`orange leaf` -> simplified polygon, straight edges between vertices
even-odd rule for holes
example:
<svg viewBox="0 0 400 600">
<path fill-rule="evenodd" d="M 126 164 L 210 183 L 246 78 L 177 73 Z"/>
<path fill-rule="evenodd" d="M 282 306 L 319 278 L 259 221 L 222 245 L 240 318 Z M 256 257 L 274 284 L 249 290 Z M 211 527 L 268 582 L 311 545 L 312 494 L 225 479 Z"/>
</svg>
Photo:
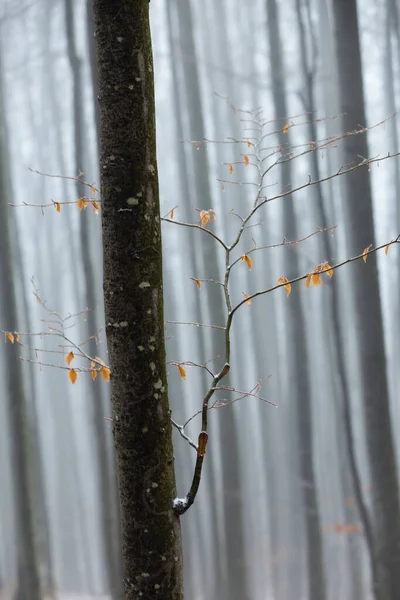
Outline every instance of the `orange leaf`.
<svg viewBox="0 0 400 600">
<path fill-rule="evenodd" d="M 177 366 L 179 371 L 180 377 L 185 380 L 187 376 L 187 375 L 186 371 L 182 365 L 178 364 Z"/>
<path fill-rule="evenodd" d="M 371 245 L 369 246 L 363 250 L 363 256 L 362 256 L 364 263 L 366 263 L 368 256 L 369 250 L 371 247 Z"/>
<path fill-rule="evenodd" d="M 198 288 L 200 289 L 201 287 L 201 281 L 197 279 L 195 279 L 195 283 L 196 282 Z"/>
<path fill-rule="evenodd" d="M 308 274 L 306 281 L 306 288 L 309 288 L 311 283 L 312 276 L 311 272 L 310 274 Z"/>
<path fill-rule="evenodd" d="M 89 202 L 88 200 L 84 200 L 83 204 L 83 208 L 86 209 L 89 203 Z"/>
<path fill-rule="evenodd" d="M 59 202 L 54 202 L 54 205 L 57 212 L 60 213 L 61 209 L 61 206 Z"/>
<path fill-rule="evenodd" d="M 20 336 L 18 333 L 15 338 L 17 342 L 20 342 Z"/>
<path fill-rule="evenodd" d="M 290 127 L 290 125 L 288 124 L 286 124 L 283 129 L 282 131 L 285 135 L 287 133 Z"/>
<path fill-rule="evenodd" d="M 232 174 L 233 172 L 233 168 L 232 164 L 230 164 L 228 165 L 229 169 L 229 173 Z"/>
<path fill-rule="evenodd" d="M 78 376 L 77 377 L 77 373 L 74 369 L 70 369 L 68 373 L 68 376 L 70 380 L 73 385 L 75 384 Z"/>
<path fill-rule="evenodd" d="M 97 370 L 92 370 L 91 372 L 91 376 L 92 380 L 95 380 L 97 376 L 98 373 Z"/>
<path fill-rule="evenodd" d="M 334 273 L 334 272 L 331 266 L 327 263 L 326 263 L 322 265 L 321 265 L 320 269 L 322 272 L 326 272 L 326 273 L 331 279 Z"/>
<path fill-rule="evenodd" d="M 10 332 L 6 334 L 6 336 L 11 343 L 14 344 L 14 335 Z"/>
<path fill-rule="evenodd" d="M 247 303 L 250 307 L 252 302 L 251 299 L 247 299 L 249 298 L 249 295 L 245 293 L 242 292 L 244 296 L 244 297 L 247 301 Z"/>
<path fill-rule="evenodd" d="M 82 198 L 80 198 L 77 203 L 77 205 L 80 211 L 84 208 L 84 199 Z"/>
<path fill-rule="evenodd" d="M 291 290 L 291 285 L 286 277 L 280 277 L 278 280 L 278 284 L 285 284 L 284 286 L 288 297 L 289 294 L 290 296 Z"/>
<path fill-rule="evenodd" d="M 251 142 L 249 141 L 247 143 L 249 149 L 251 146 Z"/>
<path fill-rule="evenodd" d="M 110 382 L 110 371 L 107 367 L 103 366 L 100 370 L 100 371 L 102 374 L 104 380 L 108 382 L 109 380 Z"/>
<path fill-rule="evenodd" d="M 209 211 L 202 210 L 201 212 L 200 210 L 200 218 L 201 224 L 204 228 L 206 226 L 210 219 L 210 216 Z"/>
<path fill-rule="evenodd" d="M 91 361 L 91 367 L 94 368 L 96 367 L 96 363 L 93 361 Z"/>
<path fill-rule="evenodd" d="M 319 286 L 321 283 L 320 278 L 320 274 L 318 272 L 314 272 L 311 277 L 313 282 L 314 286 Z"/>
<path fill-rule="evenodd" d="M 70 364 L 74 358 L 74 354 L 71 350 L 68 355 L 66 357 L 66 361 L 69 366 Z"/>
<path fill-rule="evenodd" d="M 252 269 L 252 259 L 247 255 L 242 255 L 241 258 L 241 260 L 245 262 L 250 270 Z"/>
<path fill-rule="evenodd" d="M 214 221 L 216 221 L 216 214 L 215 210 L 211 208 L 212 209 L 208 209 L 210 210 L 208 211 L 213 218 Z"/>
<path fill-rule="evenodd" d="M 244 161 L 246 166 L 248 166 L 249 162 L 249 157 L 246 155 L 244 155 Z"/>
<path fill-rule="evenodd" d="M 173 208 L 170 212 L 169 217 L 171 220 L 174 218 L 174 210 Z"/>
<path fill-rule="evenodd" d="M 92 200 L 93 207 L 96 213 L 98 212 L 100 208 L 97 202 L 94 200 L 93 202 Z"/>
<path fill-rule="evenodd" d="M 389 247 L 389 246 L 388 244 L 385 248 L 385 254 L 388 255 Z"/>
</svg>

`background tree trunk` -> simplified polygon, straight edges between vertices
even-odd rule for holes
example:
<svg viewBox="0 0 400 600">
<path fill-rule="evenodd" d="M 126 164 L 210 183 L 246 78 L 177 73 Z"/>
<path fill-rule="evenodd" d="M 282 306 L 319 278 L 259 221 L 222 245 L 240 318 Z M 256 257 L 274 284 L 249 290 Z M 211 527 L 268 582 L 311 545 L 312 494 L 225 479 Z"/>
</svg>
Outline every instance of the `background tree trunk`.
<svg viewBox="0 0 400 600">
<path fill-rule="evenodd" d="M 379 283 L 376 256 L 366 263 L 351 265 L 353 314 L 358 346 L 358 360 L 361 366 L 365 424 L 372 488 L 372 498 L 376 537 L 378 598 L 384 600 L 397 600 L 400 596 L 400 515 L 399 494 L 394 447 L 391 425 Z M 344 131 L 350 131 L 360 126 L 366 126 L 356 0 L 334 0 L 333 5 L 336 30 L 336 46 L 340 86 L 340 100 Z M 349 231 L 348 246 L 351 255 L 359 253 L 371 244 L 375 244 L 371 191 L 369 175 L 366 169 L 360 169 L 346 177 L 344 190 L 346 200 L 344 208 Z M 363 134 L 348 138 L 344 147 L 344 163 L 348 164 L 368 155 L 367 140 Z"/>
</svg>

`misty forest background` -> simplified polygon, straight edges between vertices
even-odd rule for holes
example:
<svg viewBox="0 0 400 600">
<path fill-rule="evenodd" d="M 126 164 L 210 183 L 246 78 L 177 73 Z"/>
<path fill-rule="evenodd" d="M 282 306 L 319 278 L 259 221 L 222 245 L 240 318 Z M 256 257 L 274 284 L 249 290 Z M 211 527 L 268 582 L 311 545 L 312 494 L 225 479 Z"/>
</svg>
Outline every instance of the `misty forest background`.
<svg viewBox="0 0 400 600">
<path fill-rule="evenodd" d="M 327 600 L 373 599 L 374 558 L 385 552 L 392 561 L 391 538 L 399 540 L 397 469 L 400 456 L 399 427 L 399 250 L 395 244 L 357 264 L 344 266 L 316 287 L 299 281 L 287 297 L 284 287 L 244 305 L 235 317 L 229 386 L 249 392 L 261 381 L 260 395 L 278 408 L 251 395 L 231 404 L 238 394 L 218 393 L 219 408 L 211 411 L 208 451 L 200 490 L 193 508 L 183 517 L 185 592 L 187 600 L 315 600 L 322 585 Z M 359 0 L 357 16 L 343 0 L 152 0 L 150 4 L 155 70 L 158 158 L 162 216 L 174 209 L 174 220 L 199 223 L 199 210 L 215 209 L 216 219 L 206 226 L 227 241 L 233 239 L 241 223 L 233 213 L 245 214 L 252 202 L 259 179 L 255 146 L 266 133 L 263 144 L 274 162 L 290 144 L 295 155 L 311 148 L 308 142 L 338 135 L 341 139 L 270 169 L 265 194 L 273 196 L 336 172 L 345 164 L 398 152 L 400 85 L 400 3 L 396 0 Z M 80 312 L 62 324 L 78 343 L 101 331 L 94 353 L 108 363 L 103 328 L 101 222 L 92 205 L 81 211 L 76 204 L 83 192 L 73 178 L 83 171 L 85 180 L 98 185 L 98 114 L 91 0 L 0 0 L 0 328 L 6 332 L 44 333 L 53 322 Z M 20 345 L 5 335 L 0 348 L 0 598 L 12 598 L 25 574 L 16 537 L 32 544 L 44 597 L 84 595 L 122 599 L 121 574 L 109 383 L 81 373 L 71 386 L 63 354 L 52 336 L 20 336 Z M 247 231 L 238 257 L 256 245 L 278 245 L 252 254 L 252 268 L 240 260 L 232 274 L 233 301 L 276 284 L 278 278 L 305 275 L 326 261 L 333 265 L 372 246 L 393 241 L 400 232 L 400 161 L 392 158 L 266 204 L 258 213 L 257 226 Z M 165 315 L 166 321 L 221 325 L 224 306 L 218 285 L 205 279 L 218 280 L 225 259 L 214 240 L 195 230 L 164 222 L 163 237 Z M 174 363 L 205 363 L 223 352 L 218 329 L 166 323 L 169 393 L 174 421 L 182 424 L 200 409 L 206 372 L 186 364 L 186 380 Z M 191 483 L 194 452 L 174 429 L 178 493 L 184 494 Z M 200 422 L 194 417 L 186 433 L 196 438 Z M 341 138 L 342 133 L 380 124 L 367 132 Z M 362 79 L 353 71 L 360 48 Z M 280 244 L 312 235 L 300 244 Z M 140 260 L 146 261 L 146 248 L 137 249 Z M 69 177 L 48 177 L 33 171 Z"/>
</svg>

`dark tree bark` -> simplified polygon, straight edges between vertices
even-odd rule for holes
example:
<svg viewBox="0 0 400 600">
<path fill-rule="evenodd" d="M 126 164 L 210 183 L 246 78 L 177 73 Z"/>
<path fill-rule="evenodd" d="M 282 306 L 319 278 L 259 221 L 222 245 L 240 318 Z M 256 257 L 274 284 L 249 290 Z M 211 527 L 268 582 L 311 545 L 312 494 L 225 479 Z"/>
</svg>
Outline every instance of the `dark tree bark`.
<svg viewBox="0 0 400 600">
<path fill-rule="evenodd" d="M 352 265 L 352 284 L 351 289 L 354 313 L 354 321 L 359 350 L 357 358 L 361 367 L 363 390 L 365 424 L 372 488 L 372 495 L 377 563 L 377 597 L 381 600 L 394 600 L 400 598 L 400 516 L 399 493 L 393 437 L 391 425 L 379 283 L 376 260 L 374 256 L 367 264 Z M 356 0 L 334 0 L 333 4 L 336 32 L 336 47 L 340 86 L 340 111 L 344 113 L 343 124 L 345 130 L 349 131 L 360 125 L 366 125 Z M 344 208 L 348 225 L 348 245 L 352 256 L 375 242 L 370 181 L 367 170 L 359 170 L 347 176 L 345 194 L 346 200 Z M 368 157 L 367 139 L 361 134 L 348 139 L 344 149 L 344 163 L 349 164 L 360 156 Z"/>
<path fill-rule="evenodd" d="M 310 600 L 323 600 L 326 594 L 325 583 L 322 537 L 313 460 L 313 431 L 311 397 L 308 368 L 308 354 L 304 321 L 304 315 L 299 294 L 295 294 L 291 300 L 290 308 L 285 311 L 286 328 L 291 355 L 288 367 L 288 371 L 291 383 L 291 396 L 297 399 L 293 404 L 297 420 L 298 454 L 306 531 L 308 596 Z M 267 0 L 268 30 L 268 37 L 273 88 L 273 99 L 276 118 L 288 117 L 284 78 L 284 66 L 277 5 L 276 0 Z M 283 220 L 285 235 L 290 240 L 299 239 L 292 197 L 289 196 L 283 200 Z M 292 185 L 290 162 L 285 161 L 282 166 L 281 174 L 283 187 Z M 293 253 L 286 275 L 288 279 L 300 273 L 298 255 Z M 288 140 L 282 132 L 279 136 L 279 146 L 284 148 Z M 277 128 L 284 127 L 285 121 L 278 121 Z"/>
<path fill-rule="evenodd" d="M 164 338 L 161 240 L 157 167 L 153 67 L 148 0 L 94 0 L 94 12 L 99 82 L 100 124 L 100 157 L 106 326 L 112 381 L 113 420 L 121 512 L 125 599 L 161 597 L 165 600 L 181 600 L 183 596 L 180 522 L 171 507 L 176 492 L 170 414 L 168 401 Z"/>
</svg>

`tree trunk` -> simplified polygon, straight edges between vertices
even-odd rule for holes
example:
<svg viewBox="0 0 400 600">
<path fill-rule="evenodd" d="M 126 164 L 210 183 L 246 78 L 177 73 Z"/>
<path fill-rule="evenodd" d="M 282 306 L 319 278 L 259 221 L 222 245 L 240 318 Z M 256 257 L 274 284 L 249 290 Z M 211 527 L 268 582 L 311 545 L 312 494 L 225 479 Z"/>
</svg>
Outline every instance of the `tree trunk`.
<svg viewBox="0 0 400 600">
<path fill-rule="evenodd" d="M 8 405 L 9 429 L 14 487 L 15 516 L 17 535 L 17 548 L 19 565 L 18 572 L 19 580 L 18 597 L 22 600 L 40 600 L 40 582 L 35 550 L 33 515 L 29 482 L 29 457 L 30 449 L 27 431 L 26 412 L 21 363 L 15 356 L 10 342 L 7 348 L 6 388 L 6 398 Z M 17 315 L 10 241 L 8 203 L 12 197 L 7 142 L 1 60 L 0 55 L 0 272 L 3 289 L 8 293 L 3 294 L 1 312 L 8 329 L 14 332 L 17 328 Z"/>
<path fill-rule="evenodd" d="M 341 341 L 343 332 L 340 318 L 339 287 L 335 281 L 326 291 L 327 302 L 323 301 L 324 322 L 331 322 L 332 326 L 327 333 L 330 339 L 327 349 L 328 365 L 334 365 L 335 376 L 333 382 L 334 388 L 339 397 L 337 434 L 338 451 L 342 455 L 343 466 L 340 470 L 343 490 L 353 491 L 364 532 L 370 564 L 372 581 L 375 581 L 376 570 L 374 542 L 371 521 L 362 488 L 362 481 L 357 462 L 351 412 L 351 402 L 350 383 L 347 378 L 344 351 Z M 304 95 L 304 109 L 311 115 L 317 114 L 314 99 L 316 64 L 312 64 L 308 57 L 312 56 L 313 60 L 317 60 L 314 50 L 315 35 L 310 16 L 311 8 L 308 0 L 304 3 L 307 20 L 302 9 L 302 0 L 296 0 L 296 9 L 300 32 L 300 42 L 301 62 L 305 78 Z M 360 563 L 357 545 L 348 546 L 351 586 L 355 598 L 360 597 L 361 581 Z M 317 202 L 318 220 L 322 229 L 329 227 L 326 207 L 328 205 L 323 195 L 322 185 L 316 185 L 314 189 L 314 195 Z M 327 233 L 319 236 L 323 260 L 329 260 L 334 254 L 334 243 Z M 321 176 L 317 152 L 311 152 L 310 157 L 313 180 L 319 180 Z M 316 122 L 311 119 L 309 125 L 309 140 L 318 140 Z M 349 508 L 344 501 L 345 514 L 349 514 Z M 342 442 L 343 438 L 345 442 L 344 453 Z M 310 46 L 307 53 L 307 42 Z"/>
<path fill-rule="evenodd" d="M 308 356 L 304 320 L 304 314 L 299 293 L 290 298 L 290 307 L 285 310 L 286 328 L 291 357 L 288 367 L 291 397 L 299 400 L 293 402 L 293 409 L 296 413 L 300 475 L 306 528 L 308 596 L 310 600 L 323 600 L 325 596 L 325 585 L 322 537 L 313 460 L 313 433 L 311 395 L 308 370 Z M 275 117 L 287 117 L 287 107 L 284 83 L 285 72 L 282 58 L 283 54 L 279 26 L 279 21 L 276 0 L 267 0 L 268 34 Z M 290 195 L 283 200 L 283 220 L 285 237 L 290 240 L 298 239 L 293 201 Z M 298 255 L 294 252 L 290 262 L 286 262 L 288 272 L 284 275 L 289 278 L 300 273 Z M 283 187 L 292 185 L 290 162 L 285 162 L 282 166 L 281 174 Z M 284 148 L 288 140 L 282 132 L 279 136 L 279 146 Z M 284 127 L 285 121 L 278 121 L 277 128 Z"/>
<path fill-rule="evenodd" d="M 157 167 L 153 67 L 148 2 L 144 0 L 94 0 L 94 10 L 99 82 L 100 124 L 100 157 L 103 239 L 105 312 L 111 374 L 114 435 L 121 510 L 122 542 L 125 600 L 160 597 L 164 600 L 183 599 L 181 540 L 180 522 L 172 510 L 172 502 L 176 493 L 170 412 L 168 403 L 163 320 L 162 258 Z"/>
<path fill-rule="evenodd" d="M 353 284 L 351 288 L 355 327 L 359 348 L 358 357 L 362 372 L 365 425 L 372 486 L 372 498 L 375 527 L 375 538 L 378 566 L 377 580 L 378 584 L 377 597 L 381 600 L 397 600 L 400 596 L 400 516 L 399 493 L 392 431 L 391 426 L 379 284 L 376 258 L 372 256 L 367 265 L 355 263 L 351 268 Z M 356 0 L 334 0 L 333 5 L 336 30 L 336 46 L 340 86 L 341 113 L 345 113 L 343 124 L 345 131 L 351 131 L 359 125 L 366 126 Z M 350 174 L 346 179 L 346 196 L 345 210 L 348 226 L 348 244 L 351 254 L 358 253 L 375 242 L 370 181 L 367 170 L 363 169 Z M 367 142 L 364 135 L 349 137 L 344 148 L 344 160 L 346 164 L 368 156 Z"/>
</svg>

